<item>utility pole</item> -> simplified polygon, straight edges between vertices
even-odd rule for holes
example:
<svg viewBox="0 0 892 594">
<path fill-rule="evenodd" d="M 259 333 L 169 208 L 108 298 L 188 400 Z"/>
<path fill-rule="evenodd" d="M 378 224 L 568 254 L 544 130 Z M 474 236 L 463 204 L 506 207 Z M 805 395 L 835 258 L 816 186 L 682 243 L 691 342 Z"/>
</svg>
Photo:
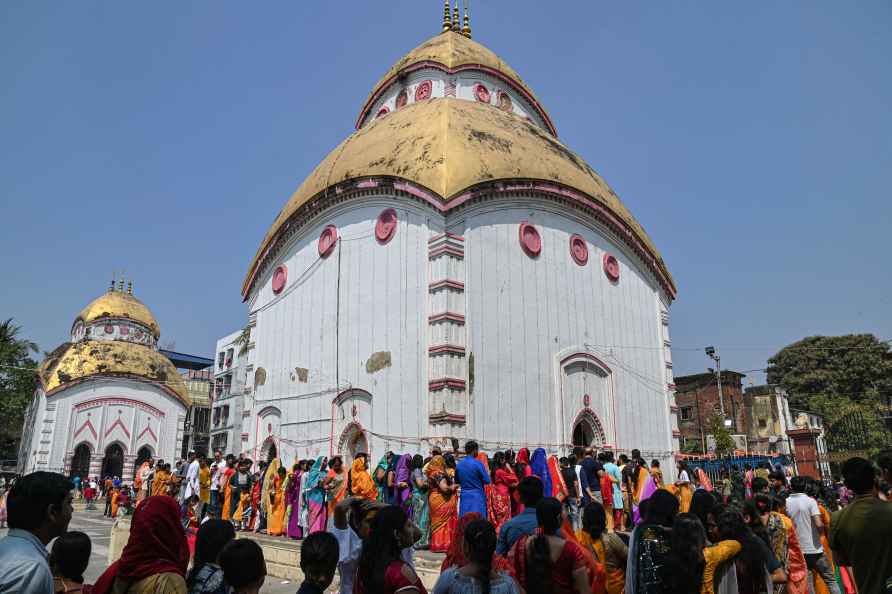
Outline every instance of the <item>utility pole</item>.
<svg viewBox="0 0 892 594">
<path fill-rule="evenodd" d="M 709 346 L 705 348 L 705 352 L 716 364 L 716 368 L 715 372 L 720 403 L 720 409 L 723 423 L 726 427 L 730 427 L 732 423 L 727 418 L 725 414 L 721 376 L 721 368 L 720 357 L 713 346 Z"/>
</svg>

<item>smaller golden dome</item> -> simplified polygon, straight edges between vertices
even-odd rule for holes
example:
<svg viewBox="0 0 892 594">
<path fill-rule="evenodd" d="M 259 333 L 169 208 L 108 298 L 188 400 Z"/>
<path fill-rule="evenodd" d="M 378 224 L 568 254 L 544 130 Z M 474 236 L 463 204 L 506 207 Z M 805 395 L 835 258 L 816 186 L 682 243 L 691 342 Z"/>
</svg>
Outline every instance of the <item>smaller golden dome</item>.
<svg viewBox="0 0 892 594">
<path fill-rule="evenodd" d="M 129 319 L 150 329 L 156 339 L 160 336 L 160 328 L 152 313 L 143 303 L 132 295 L 121 291 L 110 290 L 96 299 L 83 309 L 74 321 L 80 320 L 86 324 L 105 318 L 118 318 Z"/>
<path fill-rule="evenodd" d="M 364 105 L 357 122 L 357 127 L 382 91 L 403 72 L 415 65 L 427 63 L 437 64 L 452 72 L 465 68 L 481 67 L 503 78 L 528 99 L 539 112 L 552 134 L 556 135 L 556 131 L 547 113 L 530 88 L 526 85 L 517 72 L 492 51 L 483 45 L 457 32 L 449 31 L 438 34 L 415 48 L 394 64 L 373 88 Z"/>
<path fill-rule="evenodd" d="M 71 383 L 94 376 L 119 376 L 135 378 L 158 384 L 181 401 L 187 407 L 192 404 L 184 381 L 172 362 L 153 348 L 133 343 L 118 341 L 95 341 L 87 340 L 75 343 L 65 343 L 52 352 L 42 363 L 38 372 L 44 388 L 48 394 Z"/>
</svg>

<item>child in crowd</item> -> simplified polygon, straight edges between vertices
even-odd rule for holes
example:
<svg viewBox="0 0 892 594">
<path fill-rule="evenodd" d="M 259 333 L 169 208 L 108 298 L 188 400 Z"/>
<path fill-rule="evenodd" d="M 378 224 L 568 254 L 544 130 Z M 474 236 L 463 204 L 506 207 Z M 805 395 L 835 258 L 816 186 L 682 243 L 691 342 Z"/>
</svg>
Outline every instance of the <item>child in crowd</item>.
<svg viewBox="0 0 892 594">
<path fill-rule="evenodd" d="M 305 578 L 297 594 L 323 594 L 328 586 L 332 583 L 339 558 L 339 547 L 337 539 L 331 534 L 327 532 L 315 532 L 307 537 L 303 542 L 301 552 L 300 566 Z"/>
<path fill-rule="evenodd" d="M 240 539 L 229 542 L 220 554 L 219 559 L 219 564 L 223 571 L 226 583 L 231 587 L 233 594 L 258 594 L 264 583 L 267 571 L 265 561 L 261 547 L 254 541 L 246 539 Z"/>
<path fill-rule="evenodd" d="M 80 593 L 89 594 L 93 587 L 84 584 L 83 574 L 88 565 L 91 552 L 91 542 L 89 536 L 82 532 L 73 531 L 64 534 L 55 540 L 49 560 L 53 576 L 55 593 Z"/>
</svg>

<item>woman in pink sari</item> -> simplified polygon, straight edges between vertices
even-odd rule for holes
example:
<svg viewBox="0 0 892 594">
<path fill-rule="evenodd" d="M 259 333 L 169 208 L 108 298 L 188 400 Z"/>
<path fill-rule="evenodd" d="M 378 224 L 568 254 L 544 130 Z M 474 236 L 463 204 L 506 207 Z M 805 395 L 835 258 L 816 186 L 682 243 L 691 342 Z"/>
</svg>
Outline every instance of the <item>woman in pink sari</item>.
<svg viewBox="0 0 892 594">
<path fill-rule="evenodd" d="M 303 503 L 307 513 L 308 534 L 326 530 L 327 508 L 325 504 L 325 492 L 322 482 L 326 475 L 324 468 L 326 460 L 325 456 L 319 456 L 307 474 L 306 482 L 304 482 Z"/>
<path fill-rule="evenodd" d="M 287 486 L 285 490 L 285 503 L 287 507 L 287 536 L 293 539 L 299 539 L 303 537 L 303 531 L 300 525 L 300 489 L 302 473 L 300 464 L 295 464 L 289 477 Z"/>
</svg>

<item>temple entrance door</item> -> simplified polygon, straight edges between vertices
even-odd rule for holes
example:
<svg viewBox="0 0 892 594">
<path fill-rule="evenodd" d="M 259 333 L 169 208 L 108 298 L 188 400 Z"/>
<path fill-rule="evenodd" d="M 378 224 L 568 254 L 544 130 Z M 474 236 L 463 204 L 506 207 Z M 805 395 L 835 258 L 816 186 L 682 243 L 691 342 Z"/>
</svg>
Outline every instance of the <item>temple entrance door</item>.
<svg viewBox="0 0 892 594">
<path fill-rule="evenodd" d="M 82 443 L 76 447 L 72 458 L 70 471 L 72 476 L 79 476 L 83 478 L 87 477 L 89 473 L 91 454 L 89 446 L 84 443 Z"/>
<path fill-rule="evenodd" d="M 368 454 L 368 442 L 363 432 L 357 428 L 353 435 L 348 438 L 347 459 L 346 464 L 351 465 L 357 454 L 362 453 Z"/>
<path fill-rule="evenodd" d="M 105 456 L 102 464 L 101 477 L 103 480 L 106 476 L 117 477 L 121 477 L 123 470 L 123 463 L 124 453 L 122 448 L 118 443 L 113 443 L 105 449 Z"/>
<path fill-rule="evenodd" d="M 593 444 L 595 433 L 589 422 L 582 418 L 576 425 L 573 430 L 573 435 L 572 440 L 573 446 L 589 447 Z"/>
<path fill-rule="evenodd" d="M 271 463 L 275 459 L 277 458 L 277 449 L 274 441 L 272 438 L 268 438 L 263 444 L 261 457 L 265 459 L 267 463 Z"/>
<path fill-rule="evenodd" d="M 142 446 L 138 451 L 137 458 L 134 465 L 134 478 L 141 465 L 152 457 L 151 449 L 147 446 Z"/>
</svg>

